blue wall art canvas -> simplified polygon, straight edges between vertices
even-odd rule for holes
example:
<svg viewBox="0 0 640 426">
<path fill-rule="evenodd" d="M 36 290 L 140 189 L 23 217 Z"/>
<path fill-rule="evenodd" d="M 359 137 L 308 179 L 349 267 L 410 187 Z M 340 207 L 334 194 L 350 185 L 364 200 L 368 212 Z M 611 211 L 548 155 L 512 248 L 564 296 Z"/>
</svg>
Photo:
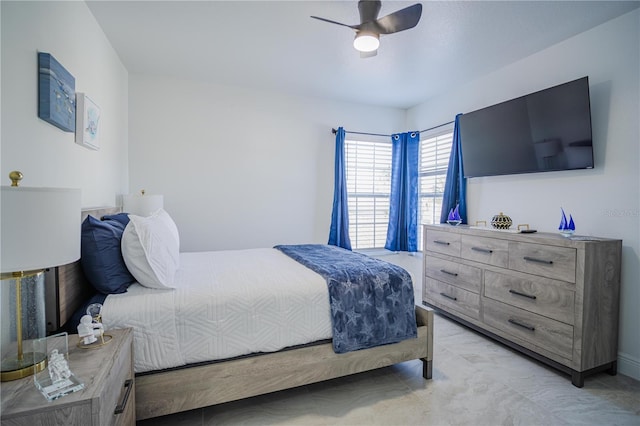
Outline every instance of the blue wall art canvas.
<svg viewBox="0 0 640 426">
<path fill-rule="evenodd" d="M 75 96 L 75 79 L 53 56 L 48 53 L 38 52 L 39 81 L 39 92 L 38 117 L 67 132 L 75 132 L 75 117 L 76 113 Z"/>
<path fill-rule="evenodd" d="M 77 108 L 76 121 L 76 130 L 75 139 L 76 143 L 94 150 L 99 150 L 99 129 L 101 114 L 99 106 L 83 93 L 76 93 L 76 104 Z"/>
</svg>

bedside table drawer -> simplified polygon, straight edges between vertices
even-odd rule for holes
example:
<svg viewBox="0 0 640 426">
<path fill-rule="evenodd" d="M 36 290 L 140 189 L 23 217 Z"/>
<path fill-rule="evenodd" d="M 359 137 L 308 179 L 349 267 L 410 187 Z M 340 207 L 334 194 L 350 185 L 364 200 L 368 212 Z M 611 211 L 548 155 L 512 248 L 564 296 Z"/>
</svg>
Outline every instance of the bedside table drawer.
<svg viewBox="0 0 640 426">
<path fill-rule="evenodd" d="M 100 400 L 104 402 L 101 405 L 100 424 L 117 426 L 131 424 L 126 422 L 126 417 L 135 406 L 134 372 L 132 362 L 132 345 L 126 345 L 120 352 L 114 361 L 113 366 L 108 373 Z"/>
<path fill-rule="evenodd" d="M 509 268 L 515 270 L 569 282 L 575 282 L 576 272 L 576 250 L 572 248 L 543 245 L 529 243 L 509 242 Z"/>
<path fill-rule="evenodd" d="M 458 263 L 434 257 L 430 257 L 425 261 L 426 268 L 425 272 L 427 276 L 465 289 L 476 293 L 480 292 L 482 277 L 482 270 L 479 268 Z"/>
<path fill-rule="evenodd" d="M 573 341 L 573 327 L 564 323 L 547 318 L 530 312 L 488 299 L 484 299 L 484 322 L 489 325 L 553 353 L 568 359 L 572 359 Z"/>
<path fill-rule="evenodd" d="M 449 308 L 472 318 L 479 319 L 480 295 L 433 279 L 425 276 L 423 291 L 423 298 L 428 303 L 432 302 L 438 305 L 443 305 Z"/>
<path fill-rule="evenodd" d="M 561 282 L 534 277 L 527 279 L 487 270 L 485 276 L 484 296 L 538 314 L 572 325 L 574 324 L 574 310 L 575 292 L 562 287 Z"/>
</svg>

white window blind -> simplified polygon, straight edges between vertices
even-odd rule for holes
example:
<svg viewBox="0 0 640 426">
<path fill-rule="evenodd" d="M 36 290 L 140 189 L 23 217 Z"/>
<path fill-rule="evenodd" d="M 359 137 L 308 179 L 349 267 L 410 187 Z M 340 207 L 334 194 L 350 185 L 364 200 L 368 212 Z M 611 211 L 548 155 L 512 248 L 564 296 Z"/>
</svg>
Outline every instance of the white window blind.
<svg viewBox="0 0 640 426">
<path fill-rule="evenodd" d="M 430 224 L 439 223 L 441 213 L 444 189 L 453 137 L 453 124 L 421 135 L 420 155 L 419 188 L 420 193 L 419 200 L 419 212 L 420 224 Z M 419 247 L 422 248 L 422 228 L 420 225 L 419 234 Z"/>
<path fill-rule="evenodd" d="M 391 177 L 391 165 L 392 149 L 391 142 L 353 140 L 345 139 L 346 182 L 348 198 L 349 220 L 349 231 L 352 249 L 381 248 L 385 245 L 388 224 Z"/>
</svg>

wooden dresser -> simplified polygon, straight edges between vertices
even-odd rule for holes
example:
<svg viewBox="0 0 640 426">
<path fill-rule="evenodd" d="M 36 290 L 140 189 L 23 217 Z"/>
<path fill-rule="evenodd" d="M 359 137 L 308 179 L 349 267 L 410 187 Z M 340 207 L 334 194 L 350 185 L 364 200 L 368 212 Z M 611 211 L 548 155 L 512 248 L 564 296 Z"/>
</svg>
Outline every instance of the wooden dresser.
<svg viewBox="0 0 640 426">
<path fill-rule="evenodd" d="M 112 335 L 113 339 L 107 345 L 93 349 L 81 349 L 76 346 L 78 335 L 69 335 L 69 365 L 73 373 L 86 386 L 83 390 L 67 395 L 50 402 L 36 389 L 32 376 L 19 380 L 1 383 L 0 389 L 2 400 L 1 420 L 2 426 L 17 425 L 32 426 L 36 425 L 85 426 L 135 426 L 135 390 L 133 362 L 133 333 L 131 328 L 121 330 L 108 330 L 106 334 Z"/>
<path fill-rule="evenodd" d="M 558 234 L 546 233 L 523 234 L 464 226 L 445 225 L 424 225 L 423 302 L 444 314 L 512 347 L 571 375 L 573 385 L 583 387 L 585 375 L 604 370 L 616 375 L 619 296 L 622 240 L 588 237 L 567 238 Z"/>
</svg>

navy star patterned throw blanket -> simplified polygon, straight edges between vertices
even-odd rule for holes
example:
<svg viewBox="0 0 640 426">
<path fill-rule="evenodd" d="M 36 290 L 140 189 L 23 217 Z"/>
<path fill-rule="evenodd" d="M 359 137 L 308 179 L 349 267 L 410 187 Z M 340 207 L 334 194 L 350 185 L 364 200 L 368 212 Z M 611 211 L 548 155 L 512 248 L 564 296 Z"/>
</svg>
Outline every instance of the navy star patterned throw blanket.
<svg viewBox="0 0 640 426">
<path fill-rule="evenodd" d="M 336 353 L 343 353 L 401 341 L 407 339 L 417 337 L 413 287 L 410 275 L 402 268 L 384 261 L 334 246 L 311 244 L 307 245 L 280 245 L 273 247 L 324 277 L 328 284 L 333 332 L 333 348 Z"/>
</svg>

